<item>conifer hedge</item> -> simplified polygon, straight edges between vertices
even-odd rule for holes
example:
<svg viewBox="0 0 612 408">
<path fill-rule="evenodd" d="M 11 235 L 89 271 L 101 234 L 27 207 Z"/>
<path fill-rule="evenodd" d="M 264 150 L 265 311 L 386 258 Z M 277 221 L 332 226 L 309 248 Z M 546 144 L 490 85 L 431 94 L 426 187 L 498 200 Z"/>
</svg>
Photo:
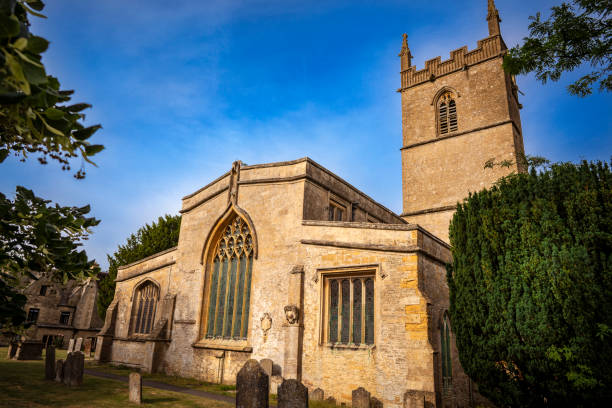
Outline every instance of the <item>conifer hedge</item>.
<svg viewBox="0 0 612 408">
<path fill-rule="evenodd" d="M 556 164 L 539 171 L 532 169 L 527 173 L 506 177 L 491 188 L 471 195 L 459 205 L 450 225 L 453 265 L 448 267 L 451 323 L 464 370 L 478 384 L 480 392 L 499 407 L 556 406 L 606 406 L 612 399 L 612 175 L 609 163 Z"/>
</svg>

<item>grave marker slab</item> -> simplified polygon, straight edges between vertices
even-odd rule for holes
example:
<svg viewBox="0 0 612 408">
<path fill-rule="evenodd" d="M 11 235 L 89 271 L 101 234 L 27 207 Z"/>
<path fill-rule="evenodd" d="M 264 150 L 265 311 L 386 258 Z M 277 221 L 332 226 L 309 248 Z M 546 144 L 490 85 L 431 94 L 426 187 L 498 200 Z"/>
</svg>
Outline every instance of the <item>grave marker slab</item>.
<svg viewBox="0 0 612 408">
<path fill-rule="evenodd" d="M 250 359 L 245 364 L 238 373 L 236 379 L 236 408 L 267 408 L 269 404 L 268 401 L 269 396 L 268 392 L 269 388 L 269 377 L 256 360 Z"/>
<path fill-rule="evenodd" d="M 278 389 L 278 408 L 308 408 L 308 389 L 299 381 L 295 379 L 288 379 L 283 381 L 283 382 Z"/>
</svg>

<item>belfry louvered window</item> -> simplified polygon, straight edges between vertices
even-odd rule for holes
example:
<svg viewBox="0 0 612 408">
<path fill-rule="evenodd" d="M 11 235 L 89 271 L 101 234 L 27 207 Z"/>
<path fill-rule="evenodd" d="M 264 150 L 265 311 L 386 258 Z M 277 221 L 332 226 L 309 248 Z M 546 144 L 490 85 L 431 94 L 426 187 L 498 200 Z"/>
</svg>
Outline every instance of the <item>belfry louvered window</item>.
<svg viewBox="0 0 612 408">
<path fill-rule="evenodd" d="M 327 319 L 326 336 L 326 342 L 332 344 L 340 344 L 369 345 L 374 344 L 374 275 L 365 275 L 363 276 L 346 276 L 340 277 L 330 276 L 325 278 Z"/>
<path fill-rule="evenodd" d="M 438 105 L 438 128 L 439 134 L 446 134 L 450 132 L 454 132 L 458 130 L 458 123 L 456 107 L 456 103 L 452 96 L 451 92 L 446 92 L 439 98 Z"/>
<path fill-rule="evenodd" d="M 246 339 L 248 330 L 249 305 L 253 258 L 253 240 L 248 226 L 242 218 L 236 216 L 224 230 L 214 250 L 209 296 L 206 338 L 241 339 Z"/>
<path fill-rule="evenodd" d="M 133 330 L 134 334 L 149 334 L 153 328 L 157 304 L 159 297 L 159 288 L 152 282 L 148 281 L 140 286 L 137 290 L 135 298 L 136 299 L 135 320 L 135 324 Z"/>
<path fill-rule="evenodd" d="M 440 335 L 441 343 L 442 376 L 443 378 L 443 391 L 449 391 L 452 385 L 452 372 L 451 353 L 450 330 L 450 324 L 449 319 L 447 314 L 445 314 L 442 322 Z"/>
</svg>

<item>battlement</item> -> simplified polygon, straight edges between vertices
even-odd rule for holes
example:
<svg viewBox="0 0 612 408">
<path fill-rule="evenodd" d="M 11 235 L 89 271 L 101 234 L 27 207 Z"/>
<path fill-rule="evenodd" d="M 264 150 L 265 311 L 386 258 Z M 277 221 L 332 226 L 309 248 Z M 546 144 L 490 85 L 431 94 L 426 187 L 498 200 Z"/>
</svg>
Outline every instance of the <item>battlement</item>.
<svg viewBox="0 0 612 408">
<path fill-rule="evenodd" d="M 441 61 L 441 56 L 425 61 L 425 68 L 417 71 L 416 66 L 410 66 L 408 69 L 401 72 L 401 86 L 400 91 L 413 86 L 429 81 L 433 80 L 437 77 L 456 71 L 458 71 L 470 66 L 503 54 L 507 48 L 500 35 L 494 35 L 478 41 L 476 50 L 468 51 L 467 45 L 450 53 L 451 58 L 445 61 Z"/>
</svg>

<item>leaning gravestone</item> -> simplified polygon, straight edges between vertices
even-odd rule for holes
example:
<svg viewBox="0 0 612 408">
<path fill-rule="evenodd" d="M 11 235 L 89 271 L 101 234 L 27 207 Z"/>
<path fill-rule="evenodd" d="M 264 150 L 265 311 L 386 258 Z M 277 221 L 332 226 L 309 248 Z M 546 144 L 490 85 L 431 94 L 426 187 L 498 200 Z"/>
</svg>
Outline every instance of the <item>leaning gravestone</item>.
<svg viewBox="0 0 612 408">
<path fill-rule="evenodd" d="M 278 408 L 308 408 L 308 389 L 299 381 L 295 379 L 287 379 L 289 380 L 284 380 L 278 389 Z"/>
<path fill-rule="evenodd" d="M 55 365 L 55 381 L 58 382 L 62 383 L 63 382 L 64 372 L 64 360 L 59 360 L 58 359 Z"/>
<path fill-rule="evenodd" d="M 256 360 L 250 359 L 245 364 L 238 373 L 236 379 L 236 408 L 268 408 L 268 403 L 269 377 Z"/>
<path fill-rule="evenodd" d="M 72 351 L 81 351 L 83 340 L 83 338 L 82 337 L 78 337 L 75 343 L 74 350 Z"/>
<path fill-rule="evenodd" d="M 370 393 L 362 387 L 360 387 L 352 391 L 352 408 L 370 408 L 370 397 L 371 397 Z"/>
<path fill-rule="evenodd" d="M 141 404 L 142 400 L 142 378 L 140 373 L 136 372 L 131 372 L 129 375 L 129 401 L 134 403 Z"/>
<path fill-rule="evenodd" d="M 373 408 L 383 408 L 383 402 L 374 397 L 371 397 L 371 403 L 370 407 Z"/>
<path fill-rule="evenodd" d="M 67 348 L 67 353 L 70 353 L 74 351 L 75 339 L 73 338 L 72 337 L 69 341 L 68 350 Z"/>
<path fill-rule="evenodd" d="M 81 385 L 83 380 L 84 364 L 84 353 L 77 351 L 69 353 L 64 365 L 64 376 L 63 380 L 64 384 L 71 386 L 77 386 Z"/>
<path fill-rule="evenodd" d="M 55 348 L 52 346 L 47 346 L 46 350 L 45 361 L 45 379 L 49 380 L 53 380 L 56 374 L 55 371 Z"/>
<path fill-rule="evenodd" d="M 309 399 L 315 401 L 323 401 L 324 399 L 324 392 L 321 388 L 317 388 L 311 392 L 309 396 Z"/>
</svg>

